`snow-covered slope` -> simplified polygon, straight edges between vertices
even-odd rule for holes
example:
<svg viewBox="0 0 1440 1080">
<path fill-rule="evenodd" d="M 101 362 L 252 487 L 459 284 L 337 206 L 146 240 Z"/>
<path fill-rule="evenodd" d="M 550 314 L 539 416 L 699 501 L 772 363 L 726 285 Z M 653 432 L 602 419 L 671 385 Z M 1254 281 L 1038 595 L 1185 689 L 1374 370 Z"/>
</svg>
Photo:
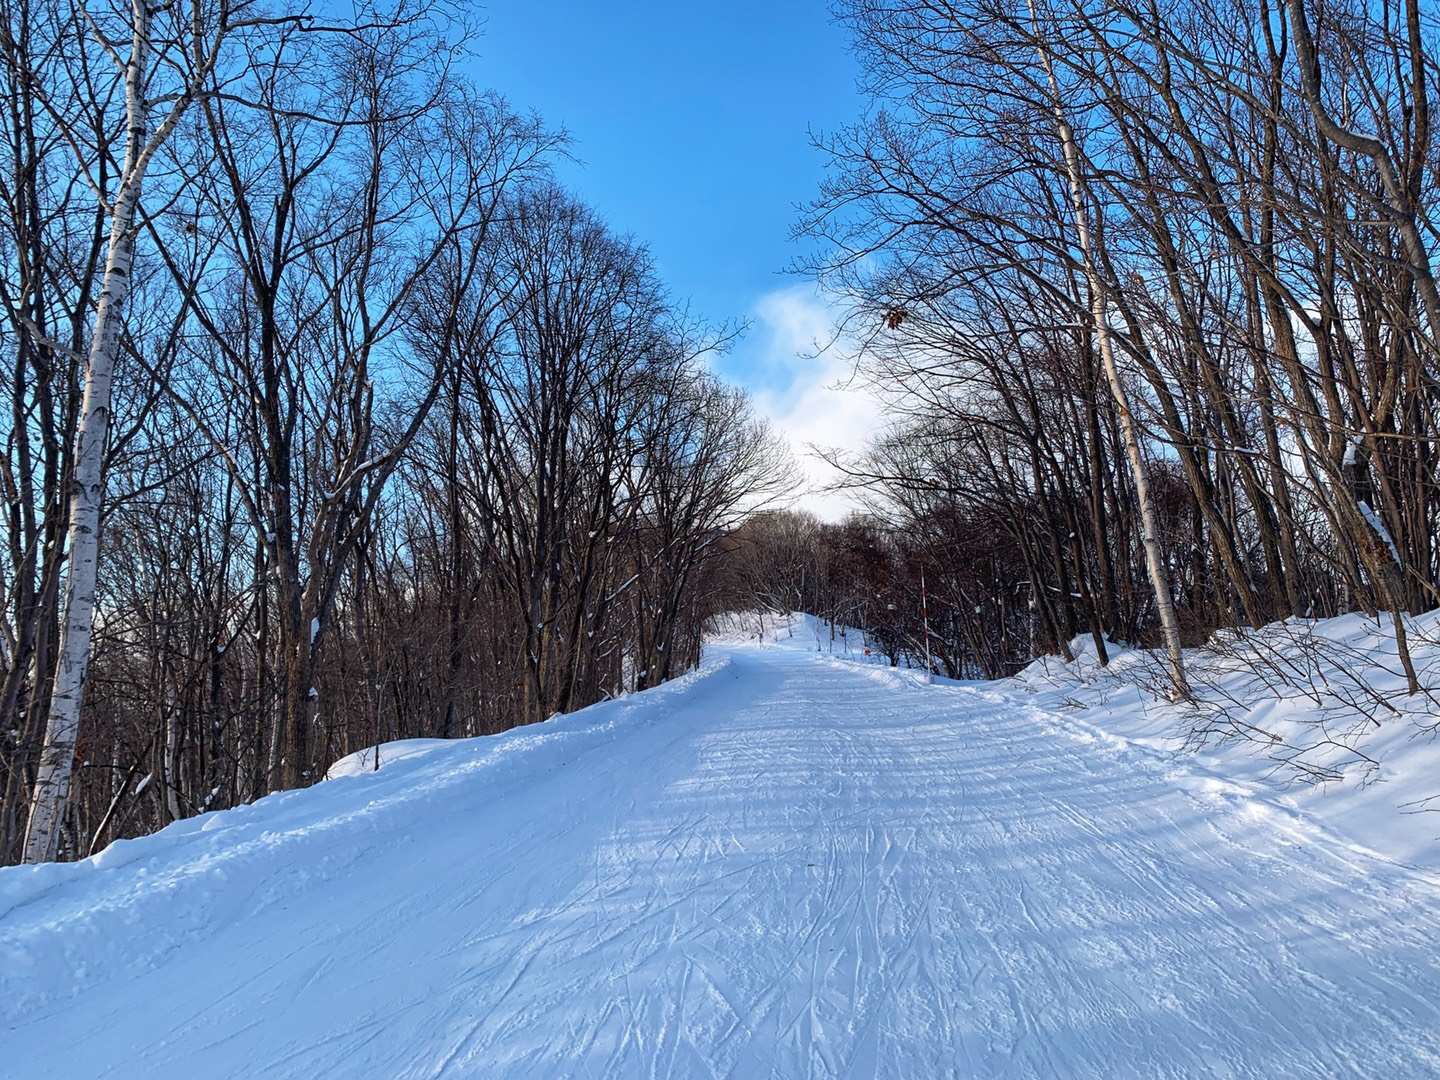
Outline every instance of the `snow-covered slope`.
<svg viewBox="0 0 1440 1080">
<path fill-rule="evenodd" d="M 1067 664 L 1052 656 L 1033 663 L 1017 680 L 1037 693 L 1036 702 L 1069 719 L 1074 727 L 1148 751 L 1171 766 L 1175 781 L 1214 789 L 1239 782 L 1276 805 L 1314 818 L 1349 840 L 1390 857 L 1440 873 L 1440 676 L 1440 611 L 1408 619 L 1411 652 L 1424 693 L 1408 695 L 1390 626 L 1358 614 L 1320 621 L 1294 620 L 1239 634 L 1229 631 L 1203 649 L 1187 650 L 1187 668 L 1197 701 L 1186 707 L 1169 706 L 1153 690 L 1164 677 L 1151 654 L 1110 647 L 1112 662 L 1106 670 L 1098 667 L 1090 638 L 1075 639 L 1076 662 Z"/>
<path fill-rule="evenodd" d="M 409 749 L 314 788 L 183 823 L 80 864 L 0 871 L 0 1075 L 8 1077 L 682 1077 L 1433 1076 L 1440 1072 L 1440 882 L 1356 847 L 1307 814 L 1235 784 L 1188 783 L 1183 763 L 1140 744 L 1106 736 L 1021 685 L 928 684 L 914 675 L 830 657 L 803 622 L 757 643 L 742 631 L 712 649 L 704 670 L 673 685 L 500 737 Z"/>
</svg>

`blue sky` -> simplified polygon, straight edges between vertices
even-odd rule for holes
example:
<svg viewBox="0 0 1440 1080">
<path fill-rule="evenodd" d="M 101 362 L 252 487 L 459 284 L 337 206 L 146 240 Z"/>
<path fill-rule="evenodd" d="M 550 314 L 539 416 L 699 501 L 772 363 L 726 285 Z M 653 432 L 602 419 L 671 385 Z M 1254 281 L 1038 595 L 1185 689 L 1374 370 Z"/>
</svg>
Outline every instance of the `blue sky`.
<svg viewBox="0 0 1440 1080">
<path fill-rule="evenodd" d="M 617 229 L 646 243 L 672 293 L 710 321 L 751 320 L 752 330 L 717 367 L 754 391 L 759 405 L 796 443 L 836 441 L 814 423 L 817 408 L 853 436 L 860 402 L 831 400 L 839 371 L 833 359 L 804 357 L 811 340 L 825 336 L 826 308 L 808 284 L 782 272 L 799 251 L 787 238 L 799 205 L 814 196 L 824 162 L 808 135 L 855 121 L 863 109 L 846 32 L 832 22 L 825 0 L 739 0 L 726 5 L 654 0 L 494 0 L 485 7 L 473 77 L 571 134 L 576 162 L 560 164 L 560 178 Z M 833 517 L 840 505 L 812 499 L 806 504 Z"/>
<path fill-rule="evenodd" d="M 831 22 L 825 0 L 744 0 L 727 4 L 648 0 L 492 0 L 484 9 L 475 78 L 572 133 L 578 164 L 561 166 L 562 178 L 617 228 L 649 244 L 670 287 L 712 318 L 742 315 L 760 294 L 787 282 L 778 275 L 795 252 L 787 239 L 797 204 L 814 196 L 823 159 L 810 145 L 807 129 L 830 129 L 856 119 L 861 107 L 846 33 Z"/>
</svg>

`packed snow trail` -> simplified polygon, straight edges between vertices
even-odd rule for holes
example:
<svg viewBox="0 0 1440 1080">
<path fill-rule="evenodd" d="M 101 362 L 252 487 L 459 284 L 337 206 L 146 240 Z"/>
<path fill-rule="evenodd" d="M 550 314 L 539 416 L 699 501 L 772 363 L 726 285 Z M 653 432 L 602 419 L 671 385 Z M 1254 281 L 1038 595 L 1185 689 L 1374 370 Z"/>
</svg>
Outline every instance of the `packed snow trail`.
<svg viewBox="0 0 1440 1080">
<path fill-rule="evenodd" d="M 1234 786 L 1184 783 L 1161 758 L 1096 736 L 1068 718 L 1040 713 L 1019 690 L 937 684 L 787 647 L 713 648 L 706 671 L 678 684 L 503 737 L 438 746 L 383 768 L 172 828 L 86 865 L 0 872 L 0 1074 L 9 1077 L 597 1077 L 630 1078 L 981 1077 L 1403 1077 L 1440 1075 L 1440 891 L 1433 879 L 1362 852 Z"/>
</svg>

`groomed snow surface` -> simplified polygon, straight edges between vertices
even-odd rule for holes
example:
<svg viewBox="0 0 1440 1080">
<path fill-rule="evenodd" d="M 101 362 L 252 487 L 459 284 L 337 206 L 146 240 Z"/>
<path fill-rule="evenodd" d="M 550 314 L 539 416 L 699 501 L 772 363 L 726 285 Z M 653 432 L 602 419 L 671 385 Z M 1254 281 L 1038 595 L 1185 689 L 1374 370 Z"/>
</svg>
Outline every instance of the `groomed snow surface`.
<svg viewBox="0 0 1440 1080">
<path fill-rule="evenodd" d="M 499 737 L 381 749 L 381 762 L 351 760 L 320 786 L 189 820 L 81 863 L 0 870 L 0 1075 L 17 1078 L 658 1077 L 1415 1077 L 1440 1074 L 1440 883 L 1430 871 L 1379 856 L 1283 795 L 1206 774 L 1206 762 L 1101 730 L 1098 708 L 1067 708 L 1057 683 L 952 684 L 818 654 L 815 625 L 798 618 L 765 645 L 738 635 L 713 646 L 701 671 L 662 688 Z"/>
</svg>

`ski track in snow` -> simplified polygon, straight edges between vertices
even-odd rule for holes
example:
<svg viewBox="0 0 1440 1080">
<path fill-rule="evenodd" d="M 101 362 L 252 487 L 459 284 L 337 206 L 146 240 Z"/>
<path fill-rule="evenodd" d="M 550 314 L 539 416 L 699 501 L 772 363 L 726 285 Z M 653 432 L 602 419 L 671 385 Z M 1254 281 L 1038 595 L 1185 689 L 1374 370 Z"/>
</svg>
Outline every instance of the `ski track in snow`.
<svg viewBox="0 0 1440 1080">
<path fill-rule="evenodd" d="M 1018 691 L 919 680 L 786 648 L 730 646 L 713 649 L 729 662 L 678 689 L 663 689 L 649 713 L 621 702 L 564 720 L 551 750 L 524 750 L 553 725 L 501 737 L 518 752 L 468 772 L 445 761 L 485 762 L 489 739 L 440 748 L 376 774 L 344 779 L 241 811 L 286 816 L 264 860 L 301 862 L 233 885 L 211 882 L 193 903 L 206 872 L 172 873 L 162 835 L 120 865 L 69 878 L 0 914 L 0 954 L 31 958 L 0 978 L 0 1075 L 10 1077 L 533 1078 L 1363 1077 L 1440 1076 L 1440 889 L 1432 878 L 1361 851 L 1235 785 L 1182 783 L 1163 759 L 1094 736 L 1081 725 L 1037 709 Z M 56 985 L 17 1014 L 4 1014 L 58 938 L 86 930 L 97 957 L 88 969 L 42 973 Z"/>
</svg>

